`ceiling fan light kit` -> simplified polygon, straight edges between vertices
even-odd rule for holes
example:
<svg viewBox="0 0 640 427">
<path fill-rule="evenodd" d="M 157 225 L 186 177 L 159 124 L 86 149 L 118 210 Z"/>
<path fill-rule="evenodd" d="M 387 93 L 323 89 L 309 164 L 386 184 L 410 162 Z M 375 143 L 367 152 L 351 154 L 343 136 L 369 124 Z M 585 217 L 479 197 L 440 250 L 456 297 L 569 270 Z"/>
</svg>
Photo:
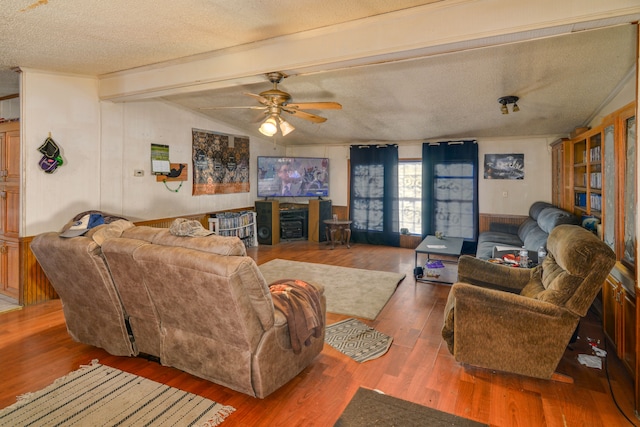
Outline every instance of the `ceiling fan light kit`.
<svg viewBox="0 0 640 427">
<path fill-rule="evenodd" d="M 282 135 L 285 136 L 292 132 L 295 128 L 295 127 L 281 117 L 279 115 L 280 128 Z"/>
<path fill-rule="evenodd" d="M 276 134 L 278 129 L 276 121 L 273 116 L 269 116 L 259 127 L 259 131 L 266 136 L 270 137 Z"/>
<path fill-rule="evenodd" d="M 500 109 L 501 109 L 502 114 L 509 114 L 508 105 L 509 104 L 513 104 L 512 111 L 513 112 L 517 112 L 521 110 L 517 104 L 518 99 L 519 101 L 519 97 L 515 96 L 505 96 L 499 98 L 498 101 L 501 105 Z"/>
<path fill-rule="evenodd" d="M 281 117 L 282 112 L 284 112 L 305 120 L 315 123 L 323 123 L 328 119 L 302 110 L 309 109 L 342 109 L 342 105 L 336 102 L 320 102 L 290 103 L 291 98 L 290 94 L 279 89 L 277 86 L 283 78 L 287 77 L 284 73 L 278 72 L 266 73 L 266 75 L 270 82 L 273 83 L 273 88 L 262 92 L 258 94 L 246 93 L 244 94 L 259 101 L 263 106 L 231 107 L 210 107 L 200 108 L 204 110 L 240 108 L 265 110 L 268 115 L 267 119 L 260 125 L 259 130 L 262 134 L 269 137 L 273 136 L 280 130 L 284 137 L 296 128 Z"/>
</svg>

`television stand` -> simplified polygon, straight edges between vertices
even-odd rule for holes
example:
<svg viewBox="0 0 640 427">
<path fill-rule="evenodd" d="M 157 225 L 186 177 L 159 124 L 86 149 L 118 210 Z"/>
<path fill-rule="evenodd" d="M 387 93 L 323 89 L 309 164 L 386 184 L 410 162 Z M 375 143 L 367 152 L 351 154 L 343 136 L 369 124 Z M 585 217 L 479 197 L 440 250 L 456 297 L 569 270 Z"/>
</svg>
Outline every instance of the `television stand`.
<svg viewBox="0 0 640 427">
<path fill-rule="evenodd" d="M 306 240 L 308 237 L 308 208 L 289 208 L 280 210 L 280 240 Z"/>
</svg>

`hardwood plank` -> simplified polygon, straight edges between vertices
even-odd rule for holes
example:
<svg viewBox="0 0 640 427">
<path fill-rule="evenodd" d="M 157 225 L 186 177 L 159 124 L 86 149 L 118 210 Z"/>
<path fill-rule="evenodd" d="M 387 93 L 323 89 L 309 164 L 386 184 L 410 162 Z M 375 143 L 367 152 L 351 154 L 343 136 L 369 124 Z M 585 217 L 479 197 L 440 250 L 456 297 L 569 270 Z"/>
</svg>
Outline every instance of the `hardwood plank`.
<svg viewBox="0 0 640 427">
<path fill-rule="evenodd" d="M 584 367 L 577 362 L 577 354 L 590 351 L 585 338 L 602 339 L 601 325 L 591 312 L 581 323 L 580 340 L 565 352 L 558 371 L 575 379 L 574 385 L 501 373 L 459 364 L 449 353 L 440 335 L 444 307 L 450 286 L 414 282 L 413 275 L 414 250 L 355 244 L 350 250 L 340 245 L 333 250 L 324 243 L 297 241 L 249 249 L 248 253 L 260 264 L 276 258 L 403 273 L 407 275 L 377 319 L 362 321 L 395 338 L 386 356 L 364 363 L 356 362 L 327 345 L 313 363 L 292 381 L 263 400 L 252 398 L 185 373 L 144 359 L 111 356 L 102 350 L 72 341 L 67 333 L 60 301 L 49 301 L 0 315 L 0 408 L 15 403 L 16 396 L 43 388 L 54 380 L 95 359 L 101 363 L 180 388 L 235 407 L 236 411 L 223 425 L 237 426 L 332 426 L 359 387 L 379 389 L 387 394 L 495 426 L 527 426 L 531 425 L 566 426 L 631 425 L 618 411 L 611 398 L 605 371 Z M 611 351 L 608 357 L 608 368 L 616 398 L 626 414 L 640 425 L 633 414 L 633 382 L 616 356 Z M 331 324 L 349 317 L 328 312 L 327 322 Z"/>
</svg>

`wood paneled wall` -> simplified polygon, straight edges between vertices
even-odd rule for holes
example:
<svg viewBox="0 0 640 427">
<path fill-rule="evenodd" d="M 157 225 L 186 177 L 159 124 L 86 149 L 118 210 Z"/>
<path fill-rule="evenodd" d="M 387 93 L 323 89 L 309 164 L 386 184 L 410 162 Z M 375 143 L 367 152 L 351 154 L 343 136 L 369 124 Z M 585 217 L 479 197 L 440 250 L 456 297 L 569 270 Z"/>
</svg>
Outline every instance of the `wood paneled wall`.
<svg viewBox="0 0 640 427">
<path fill-rule="evenodd" d="M 19 304 L 24 306 L 31 305 L 58 298 L 57 294 L 30 249 L 30 244 L 35 236 L 25 237 L 19 240 L 20 260 L 20 282 L 22 285 L 20 288 Z M 141 225 L 163 228 L 169 228 L 172 223 L 177 217 L 170 217 L 136 222 L 136 225 L 143 226 Z M 204 214 L 184 215 L 179 217 L 201 221 L 202 226 L 208 229 L 209 225 L 208 223 L 209 213 Z M 253 207 L 233 209 L 231 211 L 253 210 Z"/>
<path fill-rule="evenodd" d="M 134 223 L 138 226 L 149 226 L 157 228 L 169 228 L 173 222 L 177 217 L 172 217 L 170 218 L 163 218 L 151 220 L 141 221 Z M 184 215 L 179 218 L 184 218 L 192 220 L 198 220 L 205 228 L 209 229 L 208 219 L 210 216 L 210 214 L 198 214 L 194 215 Z"/>
<path fill-rule="evenodd" d="M 400 237 L 400 247 L 405 248 L 414 249 L 420 244 L 422 240 L 422 236 L 418 235 L 405 235 L 401 234 Z"/>
<path fill-rule="evenodd" d="M 20 260 L 20 273 L 19 275 L 21 284 L 20 289 L 19 303 L 24 306 L 31 305 L 57 298 L 59 298 L 36 259 L 30 248 L 30 244 L 34 237 L 21 238 L 19 242 Z"/>
<path fill-rule="evenodd" d="M 349 219 L 349 211 L 347 206 L 340 206 L 332 205 L 332 212 L 333 214 L 337 214 L 339 219 Z"/>
<path fill-rule="evenodd" d="M 29 245 L 34 237 L 20 239 L 21 270 L 19 279 L 23 285 L 21 289 L 20 304 L 26 306 L 57 298 L 59 298 L 31 251 Z M 485 214 L 479 214 L 479 232 L 488 231 L 491 223 L 510 224 L 518 226 L 527 218 L 526 216 Z M 169 228 L 171 224 L 177 217 L 170 217 L 136 222 L 136 225 Z M 420 242 L 420 236 L 401 236 L 401 247 L 415 248 Z M 198 220 L 204 227 L 209 228 L 208 220 L 210 213 L 185 215 L 179 217 Z M 348 207 L 344 206 L 333 206 L 332 210 L 339 218 L 344 219 L 349 218 Z M 252 210 L 253 207 L 233 209 L 233 211 Z"/>
<path fill-rule="evenodd" d="M 503 224 L 519 226 L 528 218 L 528 216 L 514 215 L 490 214 L 484 214 L 480 213 L 479 216 L 479 231 L 480 233 L 491 230 L 490 229 L 491 224 Z"/>
</svg>

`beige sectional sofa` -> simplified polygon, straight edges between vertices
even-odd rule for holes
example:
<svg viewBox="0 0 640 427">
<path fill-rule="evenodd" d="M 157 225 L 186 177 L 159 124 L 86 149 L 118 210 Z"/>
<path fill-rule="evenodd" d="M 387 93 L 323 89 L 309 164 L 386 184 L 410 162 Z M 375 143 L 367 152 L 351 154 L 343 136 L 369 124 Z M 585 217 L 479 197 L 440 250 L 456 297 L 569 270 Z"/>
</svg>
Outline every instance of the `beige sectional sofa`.
<svg viewBox="0 0 640 427">
<path fill-rule="evenodd" d="M 36 236 L 31 245 L 32 250 L 62 300 L 67 327 L 71 336 L 78 341 L 103 348 L 110 353 L 121 356 L 149 355 L 158 358 L 163 365 L 174 367 L 251 396 L 263 398 L 282 386 L 306 368 L 323 349 L 326 302 L 322 290 L 322 335 L 314 338 L 297 355 L 292 348 L 286 316 L 274 307 L 269 288 L 255 262 L 247 255 L 243 243 L 235 237 L 208 236 L 204 237 L 182 237 L 171 234 L 169 230 L 143 226 L 117 227 L 118 221 L 91 229 L 83 236 L 66 239 L 53 232 Z"/>
</svg>

